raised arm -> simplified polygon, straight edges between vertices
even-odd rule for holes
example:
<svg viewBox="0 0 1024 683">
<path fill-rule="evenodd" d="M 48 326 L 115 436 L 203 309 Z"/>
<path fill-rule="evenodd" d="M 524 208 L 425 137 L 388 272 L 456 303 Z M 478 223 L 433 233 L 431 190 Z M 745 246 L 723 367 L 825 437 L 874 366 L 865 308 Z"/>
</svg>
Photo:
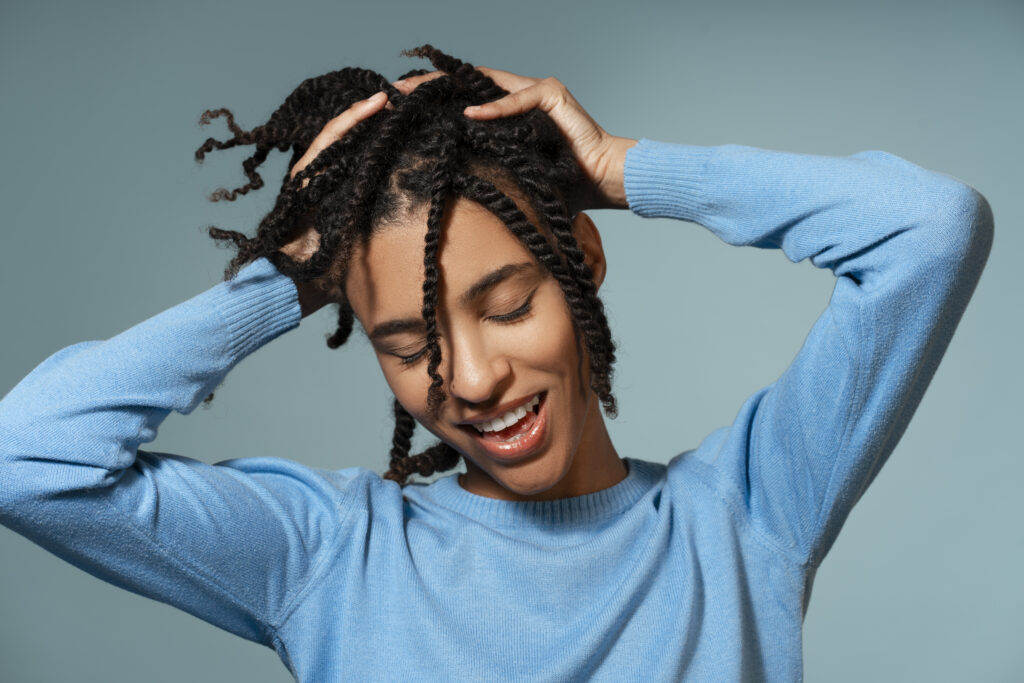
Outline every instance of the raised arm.
<svg viewBox="0 0 1024 683">
<path fill-rule="evenodd" d="M 170 603 L 250 640 L 269 642 L 268 628 L 293 586 L 307 576 L 316 546 L 331 540 L 319 537 L 327 507 L 296 515 L 328 481 L 293 463 L 270 458 L 228 461 L 212 465 L 180 456 L 139 450 L 140 445 L 155 439 L 159 426 L 171 411 L 189 414 L 243 357 L 298 324 L 300 314 L 294 285 L 263 258 L 243 268 L 235 279 L 218 285 L 107 340 L 80 343 L 56 352 L 30 373 L 0 401 L 0 522 L 66 560 L 113 584 Z"/>
<path fill-rule="evenodd" d="M 466 108 L 466 116 L 483 120 L 541 109 L 553 119 L 572 146 L 585 178 L 571 209 L 628 207 L 639 215 L 669 217 L 701 223 L 730 244 L 782 249 L 793 262 L 806 259 L 838 276 L 831 302 L 814 326 L 793 363 L 778 380 L 746 401 L 733 425 L 713 433 L 697 451 L 757 527 L 800 563 L 819 564 L 851 509 L 898 442 L 935 371 L 980 276 L 991 247 L 993 224 L 990 208 L 981 194 L 955 179 L 926 170 L 885 152 L 866 152 L 843 158 L 779 153 L 734 145 L 706 148 L 616 137 L 597 125 L 561 82 L 477 67 L 511 94 L 483 106 Z M 438 75 L 434 71 L 395 85 L 405 92 Z"/>
<path fill-rule="evenodd" d="M 817 267 L 830 269 L 837 278 L 830 304 L 814 325 L 793 363 L 776 382 L 749 398 L 731 427 L 712 433 L 695 455 L 713 466 L 758 527 L 802 562 L 820 563 L 850 511 L 898 442 L 934 373 L 979 278 L 992 242 L 993 221 L 988 204 L 978 192 L 953 178 L 930 172 L 892 155 L 873 151 L 840 158 L 781 153 L 733 145 L 709 148 L 644 141 L 629 150 L 625 164 L 625 186 L 630 207 L 637 215 L 670 217 L 701 223 L 729 244 L 781 249 L 792 262 L 808 259 Z"/>
<path fill-rule="evenodd" d="M 611 136 L 585 112 L 565 86 L 553 78 L 537 79 L 479 67 L 512 94 L 464 113 L 476 120 L 507 116 L 538 108 L 550 115 L 572 146 L 586 179 L 572 209 L 628 207 L 639 215 L 677 218 L 702 224 L 730 244 L 782 249 L 792 262 L 806 259 L 838 276 L 830 304 L 814 326 L 793 363 L 777 381 L 748 399 L 731 427 L 716 431 L 693 454 L 706 462 L 756 526 L 797 561 L 816 566 L 828 551 L 847 515 L 898 442 L 935 371 L 980 276 L 992 244 L 993 223 L 989 205 L 979 193 L 955 179 L 926 170 L 885 152 L 864 152 L 843 158 L 788 154 L 732 145 L 706 148 Z M 436 71 L 409 80 L 406 90 L 437 75 Z M 694 458 L 679 457 L 672 466 Z"/>
<path fill-rule="evenodd" d="M 176 606 L 247 639 L 273 645 L 275 629 L 291 601 L 311 578 L 321 556 L 343 535 L 348 487 L 359 474 L 377 476 L 362 467 L 323 472 L 280 458 L 235 458 L 212 465 L 183 456 L 140 450 L 140 445 L 155 440 L 158 428 L 171 411 L 188 415 L 244 357 L 286 332 L 337 295 L 327 281 L 295 282 L 279 272 L 268 259 L 260 258 L 243 267 L 234 277 L 105 341 L 86 342 L 67 347 L 48 358 L 0 400 L 0 522 L 57 555 L 108 582 Z M 376 97 L 353 106 L 331 121 L 291 172 L 295 173 L 361 119 L 380 110 L 385 98 Z M 304 260 L 318 246 L 315 232 L 305 232 L 281 249 L 295 260 Z"/>
</svg>

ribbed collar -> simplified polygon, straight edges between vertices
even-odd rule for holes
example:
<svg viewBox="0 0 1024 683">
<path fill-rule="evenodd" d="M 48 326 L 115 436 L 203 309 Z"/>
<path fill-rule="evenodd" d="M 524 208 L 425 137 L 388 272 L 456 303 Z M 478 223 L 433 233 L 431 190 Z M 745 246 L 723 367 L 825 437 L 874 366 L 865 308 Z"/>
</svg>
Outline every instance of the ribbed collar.
<svg viewBox="0 0 1024 683">
<path fill-rule="evenodd" d="M 423 492 L 423 497 L 488 526 L 517 527 L 530 526 L 545 527 L 592 522 L 622 513 L 635 503 L 665 476 L 666 465 L 625 457 L 629 469 L 627 477 L 616 485 L 590 494 L 547 501 L 509 501 L 480 496 L 464 490 L 458 482 L 458 473 L 435 480 Z"/>
</svg>

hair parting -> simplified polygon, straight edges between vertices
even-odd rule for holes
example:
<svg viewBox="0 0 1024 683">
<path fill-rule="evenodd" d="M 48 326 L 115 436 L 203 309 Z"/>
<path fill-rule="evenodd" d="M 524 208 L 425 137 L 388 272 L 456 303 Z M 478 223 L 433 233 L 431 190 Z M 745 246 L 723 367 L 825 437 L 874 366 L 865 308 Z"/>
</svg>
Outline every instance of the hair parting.
<svg viewBox="0 0 1024 683">
<path fill-rule="evenodd" d="M 283 274 L 301 282 L 324 277 L 343 283 L 353 248 L 366 243 L 383 226 L 425 206 L 427 227 L 423 248 L 424 278 L 422 306 L 428 354 L 428 410 L 435 415 L 445 399 L 437 318 L 439 275 L 438 257 L 446 209 L 457 196 L 478 203 L 496 216 L 558 283 L 570 310 L 581 364 L 586 350 L 591 386 L 609 416 L 615 417 L 617 406 L 610 386 L 616 349 L 591 271 L 575 238 L 566 204 L 582 177 L 569 146 L 552 120 L 540 110 L 489 121 L 470 120 L 461 113 L 466 106 L 494 101 L 508 93 L 472 65 L 444 53 L 428 44 L 401 52 L 405 56 L 426 58 L 442 75 L 403 95 L 385 76 L 367 69 L 349 67 L 303 81 L 265 123 L 246 132 L 228 109 L 207 110 L 200 118 L 201 125 L 223 118 L 232 137 L 222 141 L 209 137 L 194 153 L 200 163 L 208 152 L 252 145 L 255 151 L 241 163 L 247 183 L 233 189 L 218 188 L 209 199 L 231 201 L 265 185 L 258 171 L 272 150 L 291 151 L 290 169 L 297 162 L 326 123 L 356 102 L 384 90 L 392 105 L 359 122 L 292 178 L 286 172 L 273 208 L 261 220 L 253 236 L 210 226 L 210 237 L 237 250 L 223 273 L 230 280 L 243 265 L 265 256 Z M 457 467 L 462 454 L 442 440 L 419 454 L 409 454 L 417 420 L 395 399 L 393 406 L 394 428 L 388 469 L 382 476 L 405 486 L 410 475 L 428 476 Z M 279 250 L 311 226 L 320 234 L 319 248 L 307 261 L 297 262 Z M 340 301 L 336 329 L 327 339 L 328 348 L 338 348 L 348 340 L 355 322 L 349 303 Z M 403 73 L 402 78 L 428 73 L 424 68 Z"/>
</svg>

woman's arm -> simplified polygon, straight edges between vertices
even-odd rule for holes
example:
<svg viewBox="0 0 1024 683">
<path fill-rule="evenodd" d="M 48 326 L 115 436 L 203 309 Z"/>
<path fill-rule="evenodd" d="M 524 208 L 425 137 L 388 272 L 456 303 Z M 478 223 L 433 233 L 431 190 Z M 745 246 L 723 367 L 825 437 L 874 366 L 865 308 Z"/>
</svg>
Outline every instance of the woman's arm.
<svg viewBox="0 0 1024 683">
<path fill-rule="evenodd" d="M 0 522 L 56 554 L 111 583 L 179 607 L 242 637 L 269 644 L 290 602 L 310 578 L 324 549 L 333 544 L 350 508 L 344 505 L 346 486 L 360 474 L 376 476 L 361 467 L 326 473 L 278 458 L 237 458 L 212 465 L 178 455 L 140 451 L 139 446 L 156 438 L 158 427 L 171 411 L 189 414 L 243 357 L 299 324 L 299 320 L 338 298 L 339 287 L 326 276 L 309 282 L 295 282 L 279 272 L 267 258 L 259 258 L 243 267 L 235 277 L 104 342 L 84 342 L 59 351 L 30 373 L 0 403 Z M 351 106 L 328 123 L 291 171 L 293 176 L 358 122 L 385 107 L 387 99 L 380 93 Z M 280 251 L 300 262 L 316 251 L 320 239 L 314 229 L 301 229 Z"/>
<path fill-rule="evenodd" d="M 159 425 L 172 410 L 188 415 L 243 357 L 299 324 L 300 312 L 295 285 L 264 258 L 245 266 L 236 276 L 107 340 L 80 343 L 57 352 L 29 374 L 0 401 L 0 522 L 64 559 L 113 584 L 174 605 L 247 639 L 270 644 L 278 617 L 311 574 L 322 551 L 333 543 L 342 518 L 339 490 L 355 469 L 332 473 L 316 471 L 286 460 L 265 457 L 230 460 L 211 465 L 180 456 L 139 450 L 140 445 L 155 439 Z"/>
<path fill-rule="evenodd" d="M 575 209 L 623 207 L 622 197 L 636 214 L 677 218 L 701 223 L 730 244 L 782 249 L 793 262 L 807 258 L 817 267 L 830 269 L 838 278 L 829 306 L 815 324 L 793 363 L 776 382 L 747 400 L 732 427 L 711 434 L 696 452 L 724 476 L 754 523 L 801 563 L 820 564 L 852 507 L 897 444 L 936 369 L 979 278 L 991 246 L 993 223 L 989 205 L 977 191 L 949 177 L 928 171 L 884 152 L 865 152 L 844 158 L 788 154 L 732 145 L 707 149 L 611 136 L 588 115 L 563 84 L 552 78 L 539 79 L 478 67 L 511 94 L 493 102 L 466 110 L 465 115 L 483 120 L 539 109 L 550 115 L 570 143 L 585 177 Z M 404 90 L 436 76 L 436 72 L 410 79 Z"/>
<path fill-rule="evenodd" d="M 626 153 L 624 183 L 630 207 L 637 215 L 670 217 L 701 223 L 729 244 L 781 249 L 792 262 L 808 259 L 817 267 L 830 269 L 837 277 L 832 297 L 792 364 L 775 383 L 749 398 L 731 427 L 714 432 L 698 449 L 697 456 L 712 464 L 730 483 L 755 524 L 804 563 L 820 563 L 850 511 L 898 442 L 936 369 L 979 278 L 990 248 L 994 223 L 986 200 L 968 185 L 882 152 L 865 152 L 842 158 L 781 153 L 733 145 L 709 148 L 653 142 L 645 139 Z"/>
</svg>

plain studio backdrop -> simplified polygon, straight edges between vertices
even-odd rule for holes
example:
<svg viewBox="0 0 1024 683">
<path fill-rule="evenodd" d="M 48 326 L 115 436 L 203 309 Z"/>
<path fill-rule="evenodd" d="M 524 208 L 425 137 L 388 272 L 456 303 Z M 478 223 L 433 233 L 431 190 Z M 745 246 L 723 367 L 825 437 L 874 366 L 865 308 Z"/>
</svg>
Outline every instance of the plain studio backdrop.
<svg viewBox="0 0 1024 683">
<path fill-rule="evenodd" d="M 203 129 L 197 122 L 203 109 L 229 106 L 244 128 L 260 125 L 302 79 L 353 64 L 391 77 L 429 64 L 398 52 L 427 42 L 471 63 L 563 81 L 598 122 L 615 135 L 706 145 L 733 143 L 830 156 L 880 148 L 978 187 L 994 207 L 996 239 L 987 270 L 914 420 L 881 474 L 860 501 L 818 574 L 804 628 L 807 681 L 1024 681 L 1021 645 L 1024 462 L 1015 432 L 1020 423 L 1022 292 L 1016 261 L 1024 251 L 1021 225 L 1024 4 L 1017 0 L 960 2 L 505 2 L 195 2 L 155 3 L 4 0 L 0 8 L 0 205 L 3 213 L 1 393 L 5 393 L 43 359 L 70 343 L 109 337 L 214 285 L 230 255 L 203 234 L 209 224 L 251 232 L 272 203 L 287 158 L 275 152 L 263 173 L 268 187 L 231 204 L 205 200 L 214 188 L 243 184 L 240 161 L 249 151 L 214 152 L 200 168 L 192 154 L 207 136 L 225 137 L 223 120 Z M 622 416 L 609 423 L 619 454 L 665 462 L 732 420 L 746 396 L 776 379 L 790 362 L 833 290 L 831 273 L 788 261 L 780 251 L 730 247 L 692 223 L 642 219 L 624 211 L 594 211 L 610 261 L 603 293 L 620 351 L 615 386 Z M 0 681 L 286 681 L 291 679 L 276 655 L 167 606 L 104 584 L 0 526 Z M 324 345 L 335 319 L 328 308 L 240 364 L 218 390 L 212 408 L 168 417 L 151 449 L 213 461 L 250 455 L 285 456 L 319 467 L 386 467 L 391 424 L 387 389 L 366 342 L 358 334 L 338 352 Z"/>
</svg>

